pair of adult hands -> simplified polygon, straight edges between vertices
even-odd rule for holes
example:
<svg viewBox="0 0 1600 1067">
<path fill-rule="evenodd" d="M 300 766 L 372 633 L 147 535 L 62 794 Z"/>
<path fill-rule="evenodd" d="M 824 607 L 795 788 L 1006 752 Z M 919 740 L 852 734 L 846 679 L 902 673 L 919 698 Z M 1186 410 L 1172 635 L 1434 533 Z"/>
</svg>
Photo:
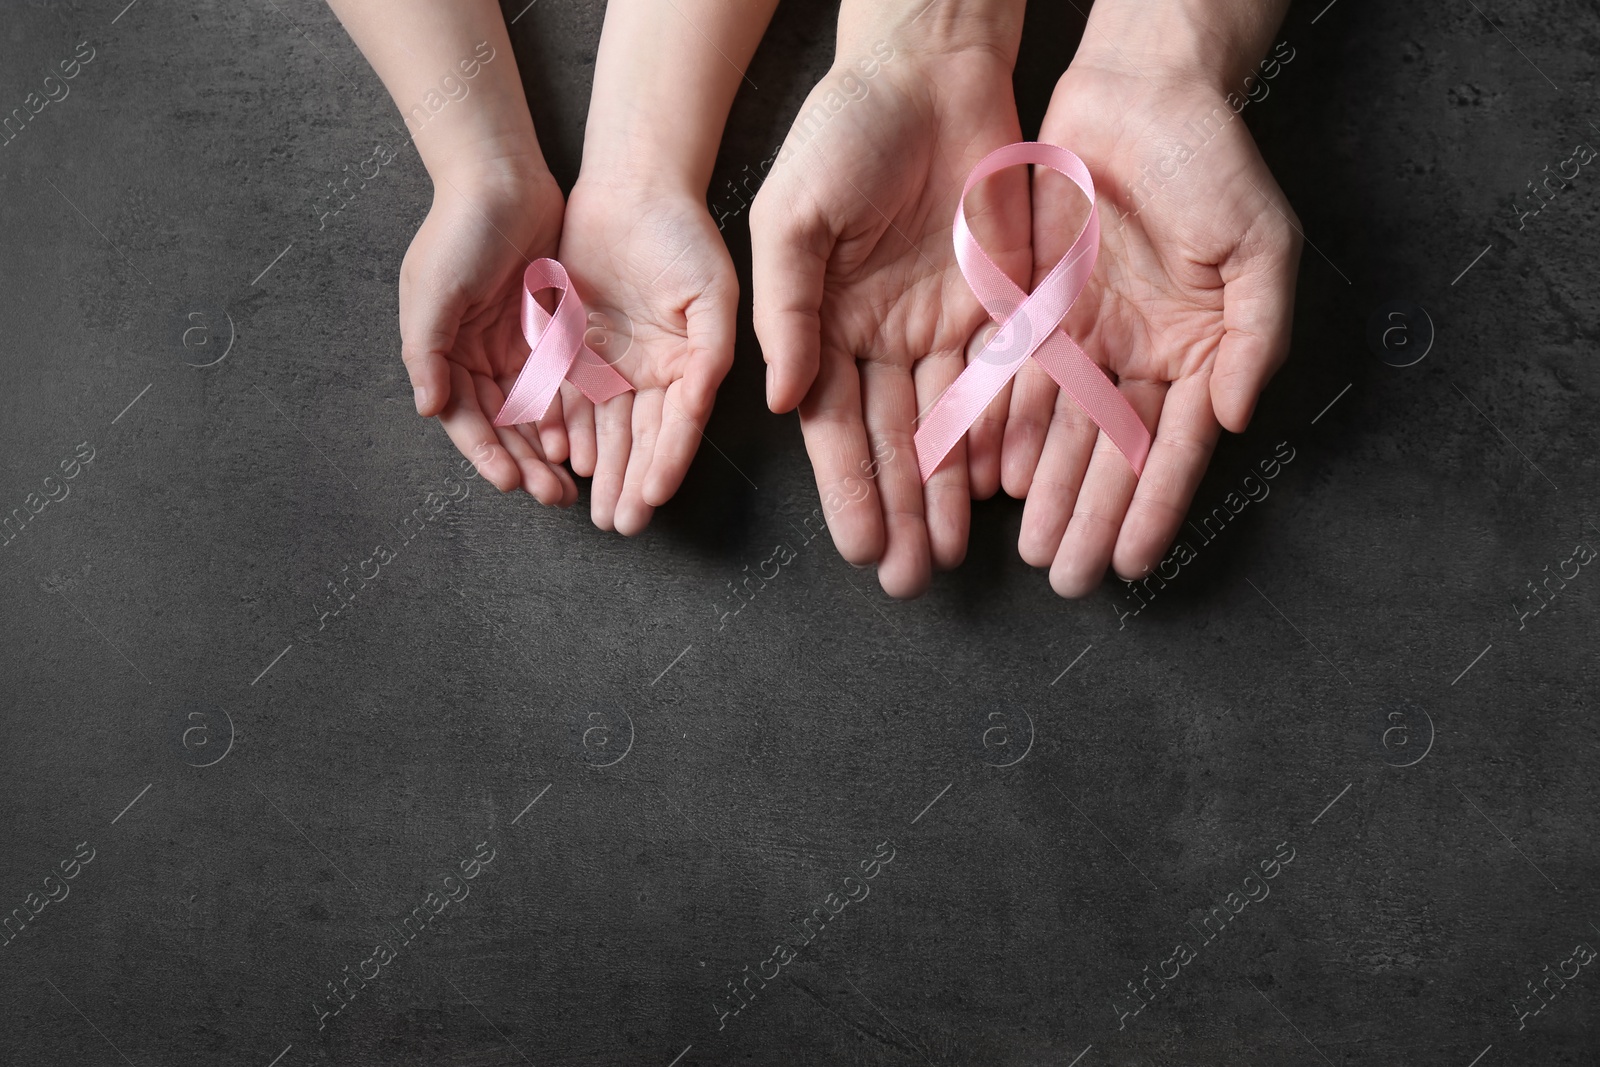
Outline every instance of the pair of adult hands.
<svg viewBox="0 0 1600 1067">
<path fill-rule="evenodd" d="M 1242 122 L 1211 119 L 1215 107 L 1231 119 L 1223 93 L 1201 81 L 1074 63 L 1056 87 L 1038 138 L 1082 156 L 1095 176 L 1103 236 L 1094 273 L 1063 326 L 1106 371 L 1155 435 L 1142 477 L 1034 360 L 1029 360 L 924 486 L 912 441 L 918 419 L 979 353 L 994 328 L 955 264 L 950 224 L 968 172 L 990 151 L 1021 139 L 1011 86 L 1013 54 L 977 48 L 923 51 L 907 48 L 765 183 L 752 212 L 756 328 L 768 363 L 768 400 L 775 412 L 797 407 L 823 498 L 857 475 L 868 455 L 882 457 L 871 493 L 839 496 L 829 524 L 842 554 L 854 564 L 876 563 L 886 592 L 911 597 L 925 589 L 932 570 L 955 567 L 966 553 L 971 500 L 1000 490 L 1026 500 L 1018 549 L 1065 596 L 1082 596 L 1097 586 L 1109 565 L 1130 579 L 1149 572 L 1175 537 L 1222 427 L 1242 432 L 1265 384 L 1287 353 L 1300 239 L 1287 204 Z M 967 200 L 968 221 L 995 263 L 1027 291 L 1065 254 L 1088 213 L 1079 190 L 1045 167 L 1031 179 L 1017 167 L 986 180 Z M 1205 115 L 1216 132 L 1175 175 L 1150 183 L 1148 168 L 1172 169 L 1176 145 L 1197 139 L 1183 124 Z"/>
<path fill-rule="evenodd" d="M 1011 86 L 1015 49 L 902 46 L 868 84 L 773 168 L 751 211 L 755 324 L 768 366 L 768 404 L 777 413 L 797 408 L 836 546 L 851 563 L 876 565 L 885 591 L 904 598 L 924 591 L 934 569 L 957 566 L 966 552 L 971 500 L 1004 491 L 1026 500 L 1018 550 L 1067 597 L 1092 591 L 1108 567 L 1135 578 L 1156 564 L 1177 531 L 1222 427 L 1242 432 L 1262 389 L 1287 352 L 1299 242 L 1290 210 L 1242 122 L 1223 122 L 1171 178 L 1153 185 L 1148 167 L 1168 167 L 1191 122 L 1225 109 L 1223 92 L 1202 80 L 1142 74 L 1076 61 L 1058 83 L 1039 137 L 1080 154 L 1096 177 L 1103 236 L 1095 271 L 1063 327 L 1103 366 L 1155 435 L 1142 478 L 1031 359 L 924 486 L 912 441 L 918 417 L 978 354 L 992 326 L 955 264 L 949 227 L 968 171 L 991 150 L 1022 139 Z M 701 193 L 630 180 L 578 181 L 566 205 L 541 162 L 509 159 L 460 186 L 443 186 L 401 269 L 401 339 L 422 415 L 439 415 L 454 443 L 502 491 L 521 486 L 547 505 L 577 500 L 572 473 L 591 477 L 595 525 L 634 535 L 681 484 L 733 355 L 738 282 Z M 522 267 L 544 254 L 560 258 L 591 308 L 623 310 L 631 324 L 631 343 L 613 361 L 637 391 L 594 406 L 569 386 L 538 426 L 492 427 L 492 420 L 528 352 L 519 328 Z M 1057 174 L 1013 169 L 989 179 L 968 198 L 968 217 L 990 257 L 1026 290 L 1063 255 L 1086 216 L 1081 194 Z M 806 116 L 870 54 L 842 39 L 835 66 L 801 112 Z"/>
</svg>

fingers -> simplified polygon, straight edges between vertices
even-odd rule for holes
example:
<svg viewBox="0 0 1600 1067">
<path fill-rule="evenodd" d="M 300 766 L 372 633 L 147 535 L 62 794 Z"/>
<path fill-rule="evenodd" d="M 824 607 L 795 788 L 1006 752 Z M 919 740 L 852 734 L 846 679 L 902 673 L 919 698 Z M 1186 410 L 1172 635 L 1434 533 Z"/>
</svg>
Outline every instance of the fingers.
<svg viewBox="0 0 1600 1067">
<path fill-rule="evenodd" d="M 1050 433 L 1061 393 L 1059 386 L 1037 362 L 1030 359 L 1023 364 L 1011 385 L 1009 411 L 1006 416 L 1001 451 L 1000 480 L 1007 494 L 1016 499 L 1028 497 Z"/>
<path fill-rule="evenodd" d="M 1098 427 L 1078 405 L 1041 371 L 1053 391 L 1054 410 L 1038 432 L 1040 443 L 1034 464 L 1036 471 L 1030 471 L 1018 546 L 1020 557 L 1032 567 L 1048 567 L 1056 556 L 1076 505 L 1079 492 L 1099 435 Z"/>
<path fill-rule="evenodd" d="M 587 478 L 594 474 L 596 463 L 596 441 L 594 404 L 568 383 L 564 381 L 561 388 L 571 468 L 578 476 Z"/>
<path fill-rule="evenodd" d="M 931 554 L 924 495 L 911 430 L 917 416 L 917 395 L 911 376 L 902 368 L 880 363 L 863 362 L 860 376 L 865 427 L 875 454 L 886 456 L 878 467 L 876 487 L 881 506 L 884 535 L 883 552 L 878 564 L 879 581 L 886 593 L 895 598 L 915 597 L 927 589 L 931 576 Z M 965 466 L 964 446 L 959 443 L 943 466 L 945 473 Z M 966 486 L 960 483 L 959 490 L 963 505 L 967 500 Z M 961 529 L 961 544 L 964 552 L 965 528 Z M 956 472 L 964 484 L 964 473 Z"/>
<path fill-rule="evenodd" d="M 602 530 L 616 529 L 616 510 L 623 491 L 627 463 L 632 447 L 632 410 L 636 394 L 625 392 L 593 407 L 596 439 L 596 455 L 591 486 L 591 519 Z"/>
<path fill-rule="evenodd" d="M 550 456 L 548 442 L 552 440 L 551 426 L 557 427 L 561 433 L 554 437 L 563 453 L 567 447 L 559 394 L 539 422 L 492 427 L 497 439 L 519 468 L 522 487 L 542 503 L 551 506 L 569 506 L 577 500 L 576 483 L 557 458 Z M 508 374 L 497 380 L 482 376 L 469 376 L 476 391 L 480 407 L 486 413 L 499 411 L 509 390 L 515 382 L 515 375 Z"/>
<path fill-rule="evenodd" d="M 504 493 L 522 485 L 521 471 L 515 459 L 500 445 L 498 436 L 481 406 L 478 393 L 470 374 L 463 366 L 452 364 L 450 368 L 450 387 L 442 393 L 447 399 L 439 415 L 442 426 L 459 451 L 474 462 L 478 472 Z"/>
<path fill-rule="evenodd" d="M 1211 405 L 1211 386 L 1202 375 L 1181 379 L 1169 388 L 1162 407 L 1158 430 L 1115 546 L 1112 564 L 1119 575 L 1130 580 L 1144 576 L 1160 562 L 1176 535 L 1213 452 L 1220 430 Z"/>
<path fill-rule="evenodd" d="M 876 485 L 865 473 L 872 470 L 866 426 L 862 414 L 862 382 L 854 359 L 839 350 L 823 354 L 813 386 L 799 406 L 800 421 L 808 455 L 814 471 L 826 521 L 840 556 L 857 567 L 878 561 L 884 552 L 885 533 Z"/>
<path fill-rule="evenodd" d="M 661 395 L 661 413 L 649 466 L 642 478 L 640 487 L 641 499 L 652 508 L 664 505 L 678 490 L 696 453 L 714 401 L 715 385 L 706 386 L 704 382 L 691 382 L 686 378 L 673 383 Z"/>
<path fill-rule="evenodd" d="M 656 510 L 643 499 L 643 484 L 651 462 L 661 427 L 664 404 L 664 390 L 647 390 L 634 396 L 632 407 L 631 432 L 631 446 L 624 471 L 624 478 L 615 513 L 615 530 L 625 536 L 633 536 L 643 531 Z"/>
<path fill-rule="evenodd" d="M 523 486 L 541 502 L 550 506 L 567 507 L 576 502 L 579 491 L 570 473 L 560 464 L 549 461 L 544 454 L 537 426 L 530 424 L 495 428 L 498 436 L 523 473 Z"/>
<path fill-rule="evenodd" d="M 448 356 L 454 344 L 465 305 L 465 299 L 452 287 L 447 291 L 415 281 L 409 272 L 402 268 L 399 292 L 399 314 L 402 348 L 401 353 L 413 391 L 416 410 L 424 417 L 432 417 L 440 413 L 451 398 L 453 379 Z"/>
<path fill-rule="evenodd" d="M 686 328 L 689 353 L 683 377 L 670 384 L 665 393 L 660 430 L 641 490 L 643 502 L 653 506 L 664 505 L 680 486 L 697 451 L 713 409 L 716 393 L 734 360 L 737 299 L 737 282 L 706 292 L 686 309 Z"/>
<path fill-rule="evenodd" d="M 566 421 L 563 409 L 563 390 L 558 390 L 544 416 L 537 424 L 536 431 L 545 458 L 556 464 L 564 463 L 569 457 L 569 441 L 566 429 Z"/>
<path fill-rule="evenodd" d="M 961 442 L 921 487 L 930 560 L 934 569 L 947 570 L 957 567 L 965 556 L 970 532 L 971 497 L 976 495 L 969 478 L 971 440 L 973 432 L 969 431 L 966 447 L 970 454 L 963 456 Z M 962 356 L 952 353 L 944 355 L 930 355 L 913 366 L 914 400 L 919 410 L 926 411 L 957 378 L 966 365 Z M 999 426 L 992 426 L 989 443 L 992 447 L 997 483 Z M 920 478 L 912 436 L 912 470 Z"/>
<path fill-rule="evenodd" d="M 1058 594 L 1067 597 L 1082 597 L 1097 587 L 1106 573 L 1126 512 L 1136 490 L 1137 478 L 1125 457 L 1103 433 L 1098 439 L 1074 507 L 1073 513 L 1051 568 L 1050 583 Z M 1167 387 L 1162 383 L 1124 380 L 1118 387 L 1148 426 L 1156 423 Z"/>
<path fill-rule="evenodd" d="M 757 197 L 751 214 L 753 311 L 754 325 L 767 367 L 767 397 L 769 409 L 778 414 L 792 409 L 803 400 L 820 370 L 820 308 L 822 304 L 826 264 L 834 244 L 834 234 L 820 216 L 797 217 L 794 205 L 773 199 L 780 194 L 776 188 L 765 188 Z"/>
<path fill-rule="evenodd" d="M 490 427 L 499 443 L 517 466 L 522 487 L 544 505 L 564 506 L 576 499 L 576 489 L 569 474 L 558 466 L 547 462 L 539 445 L 536 426 L 496 426 Z M 497 411 L 504 402 L 504 393 L 500 384 L 485 376 L 470 376 L 466 387 L 476 389 L 480 412 Z"/>
<path fill-rule="evenodd" d="M 448 400 L 439 417 L 448 435 L 461 453 L 471 459 L 480 473 L 504 493 L 521 486 L 543 504 L 565 506 L 575 501 L 577 493 L 575 484 L 565 470 L 547 462 L 531 427 L 494 427 L 485 412 L 498 410 L 505 398 L 499 385 L 490 378 L 472 375 L 459 365 L 452 365 Z"/>
<path fill-rule="evenodd" d="M 1233 433 L 1244 432 L 1262 390 L 1287 357 L 1290 343 L 1296 277 L 1302 242 L 1285 215 L 1271 209 L 1257 231 L 1253 230 L 1222 266 L 1225 331 L 1210 380 L 1211 405 L 1219 422 Z M 1269 195 L 1283 196 L 1268 179 Z"/>
</svg>

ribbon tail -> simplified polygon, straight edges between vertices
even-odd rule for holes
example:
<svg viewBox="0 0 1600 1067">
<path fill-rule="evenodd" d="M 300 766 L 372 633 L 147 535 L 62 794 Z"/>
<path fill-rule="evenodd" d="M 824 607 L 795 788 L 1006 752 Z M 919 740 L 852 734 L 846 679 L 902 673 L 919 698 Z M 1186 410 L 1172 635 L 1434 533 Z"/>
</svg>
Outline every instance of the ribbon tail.
<svg viewBox="0 0 1600 1067">
<path fill-rule="evenodd" d="M 981 359 L 968 365 L 936 402 L 913 437 L 921 479 L 925 483 L 988 405 L 1014 375 L 1020 362 L 989 362 Z"/>
<path fill-rule="evenodd" d="M 1032 354 L 1049 375 L 1099 427 L 1126 457 L 1136 476 L 1141 475 L 1151 444 L 1151 433 L 1126 398 L 1098 365 L 1063 331 L 1057 330 Z"/>
<path fill-rule="evenodd" d="M 588 346 L 582 346 L 566 374 L 566 379 L 579 389 L 591 402 L 598 404 L 633 389 L 627 380 Z"/>
<path fill-rule="evenodd" d="M 576 354 L 565 356 L 550 352 L 541 353 L 537 348 L 530 355 L 501 408 L 493 420 L 495 426 L 515 425 L 539 421 L 547 412 Z M 541 343 L 541 348 L 555 348 Z"/>
</svg>

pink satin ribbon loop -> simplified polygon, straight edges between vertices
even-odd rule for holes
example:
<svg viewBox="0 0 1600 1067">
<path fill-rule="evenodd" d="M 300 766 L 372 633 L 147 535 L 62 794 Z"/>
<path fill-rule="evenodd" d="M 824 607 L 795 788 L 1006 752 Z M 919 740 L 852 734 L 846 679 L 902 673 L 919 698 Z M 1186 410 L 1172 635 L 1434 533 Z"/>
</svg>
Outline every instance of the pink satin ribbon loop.
<svg viewBox="0 0 1600 1067">
<path fill-rule="evenodd" d="M 597 404 L 632 389 L 628 381 L 583 342 L 588 323 L 585 310 L 564 267 L 554 259 L 545 258 L 531 261 L 524 272 L 521 323 L 530 353 L 494 421 L 495 427 L 539 421 L 544 416 L 564 379 L 570 381 L 589 399 Z M 563 290 L 553 317 L 534 298 L 534 294 L 549 287 Z"/>
<path fill-rule="evenodd" d="M 1136 475 L 1141 473 L 1151 442 L 1150 433 L 1136 412 L 1097 364 L 1061 328 L 1061 323 L 1091 277 L 1098 251 L 1100 229 L 1092 177 L 1080 158 L 1065 149 L 1043 143 L 1021 142 L 992 151 L 970 172 L 957 206 L 953 229 L 955 258 L 970 288 L 1000 329 L 933 405 L 914 436 L 921 476 L 924 483 L 1031 355 L 1092 419 L 1128 459 Z M 965 198 L 979 182 L 1005 168 L 1030 164 L 1046 166 L 1068 178 L 1085 194 L 1090 206 L 1089 217 L 1066 254 L 1029 295 L 1023 292 L 989 257 L 970 230 L 965 215 Z"/>
</svg>

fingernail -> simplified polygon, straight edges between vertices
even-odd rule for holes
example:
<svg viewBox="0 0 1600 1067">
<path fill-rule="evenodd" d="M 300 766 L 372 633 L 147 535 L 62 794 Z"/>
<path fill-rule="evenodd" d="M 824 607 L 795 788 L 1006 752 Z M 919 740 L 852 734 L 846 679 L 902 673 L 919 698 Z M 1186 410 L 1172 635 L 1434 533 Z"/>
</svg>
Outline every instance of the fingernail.
<svg viewBox="0 0 1600 1067">
<path fill-rule="evenodd" d="M 769 408 L 773 404 L 774 398 L 774 393 L 775 369 L 770 363 L 766 369 L 766 397 Z"/>
<path fill-rule="evenodd" d="M 414 391 L 414 403 L 419 414 L 427 407 L 430 399 L 430 392 L 426 386 L 417 386 Z"/>
</svg>

